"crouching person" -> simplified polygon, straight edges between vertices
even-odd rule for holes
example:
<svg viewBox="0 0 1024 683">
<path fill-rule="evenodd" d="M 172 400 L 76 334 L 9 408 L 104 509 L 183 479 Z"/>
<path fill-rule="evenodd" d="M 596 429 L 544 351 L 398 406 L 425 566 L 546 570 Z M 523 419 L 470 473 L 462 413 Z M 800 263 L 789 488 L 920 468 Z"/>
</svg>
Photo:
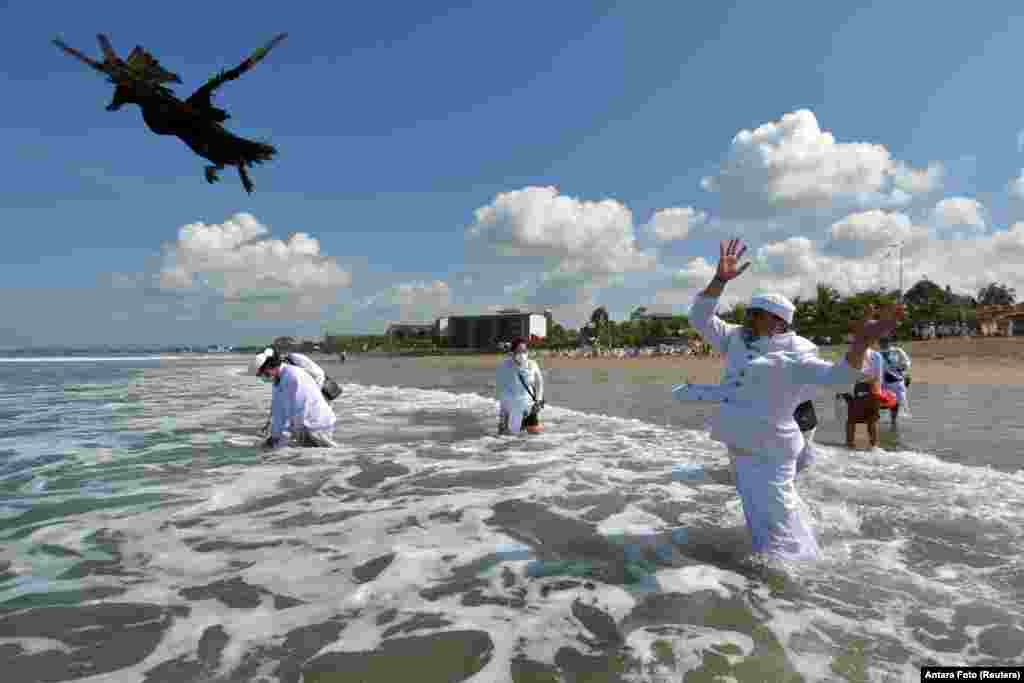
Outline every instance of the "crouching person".
<svg viewBox="0 0 1024 683">
<path fill-rule="evenodd" d="M 289 437 L 299 445 L 309 447 L 330 447 L 336 445 L 332 437 L 337 417 L 324 397 L 315 379 L 304 369 L 285 362 L 281 356 L 263 353 L 254 360 L 252 367 L 254 374 L 264 381 L 273 384 L 272 397 L 270 435 L 264 443 L 265 447 L 276 448 L 289 445 Z"/>
</svg>

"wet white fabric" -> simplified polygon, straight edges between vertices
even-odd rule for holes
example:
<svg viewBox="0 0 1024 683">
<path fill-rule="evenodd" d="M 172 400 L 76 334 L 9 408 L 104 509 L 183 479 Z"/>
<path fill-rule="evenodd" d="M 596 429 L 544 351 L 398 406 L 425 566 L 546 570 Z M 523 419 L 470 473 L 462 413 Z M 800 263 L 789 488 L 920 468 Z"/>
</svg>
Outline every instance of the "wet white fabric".
<svg viewBox="0 0 1024 683">
<path fill-rule="evenodd" d="M 705 401 L 720 402 L 723 397 L 727 396 L 726 388 L 718 384 L 696 384 L 689 383 L 673 387 L 672 394 L 675 399 L 683 402 L 696 401 Z M 816 457 L 813 439 L 816 427 L 802 433 L 804 437 L 804 446 L 798 457 L 796 472 L 801 472 L 814 464 Z"/>
<path fill-rule="evenodd" d="M 509 418 L 509 429 L 513 434 L 520 431 L 524 415 L 530 411 L 535 401 L 526 390 L 527 385 L 539 402 L 544 396 L 543 375 L 536 361 L 528 359 L 524 366 L 517 364 L 513 358 L 508 358 L 498 366 L 496 373 L 496 397 L 499 403 L 499 416 L 502 420 L 506 414 Z"/>
<path fill-rule="evenodd" d="M 726 444 L 769 456 L 786 453 L 797 454 L 804 448 L 804 439 L 793 416 L 797 405 L 814 397 L 816 385 L 848 387 L 863 378 L 862 370 L 849 367 L 844 359 L 834 364 L 818 358 L 816 346 L 810 341 L 791 332 L 760 338 L 751 342 L 749 348 L 743 337 L 743 326 L 723 322 L 715 313 L 717 299 L 699 295 L 691 308 L 690 322 L 708 344 L 727 356 L 721 384 L 720 410 L 711 422 L 711 437 Z"/>
<path fill-rule="evenodd" d="M 733 462 L 736 489 L 740 496 L 755 552 L 786 559 L 808 559 L 817 556 L 818 547 L 794 484 L 799 459 L 804 458 L 803 469 L 815 455 L 793 417 L 797 405 L 813 397 L 815 385 L 849 386 L 865 377 L 861 369 L 851 368 L 844 359 L 834 364 L 820 359 L 813 343 L 791 332 L 754 340 L 746 337 L 742 326 L 727 323 L 714 314 L 718 299 L 699 295 L 691 308 L 690 322 L 708 344 L 726 355 L 726 367 L 723 375 L 720 410 L 712 423 L 711 438 L 726 444 Z"/>
<path fill-rule="evenodd" d="M 507 427 L 510 433 L 515 434 L 519 433 L 522 429 L 523 422 L 529 410 L 529 407 L 523 408 L 520 404 L 502 401 L 499 405 L 499 418 Z"/>
<path fill-rule="evenodd" d="M 284 364 L 280 366 L 280 380 L 273 386 L 271 417 L 271 436 L 276 440 L 282 439 L 286 433 L 313 432 L 333 432 L 336 421 L 336 416 L 313 379 L 306 371 L 295 366 Z"/>
<path fill-rule="evenodd" d="M 817 558 L 819 550 L 818 543 L 807 519 L 807 510 L 795 487 L 796 458 L 765 458 L 742 452 L 732 451 L 735 469 L 736 488 L 741 498 L 744 515 L 751 534 L 752 551 L 756 554 L 787 560 L 804 560 Z"/>
<path fill-rule="evenodd" d="M 305 370 L 313 379 L 316 383 L 318 388 L 322 388 L 326 377 L 325 372 L 320 366 L 307 356 L 303 354 L 295 352 L 289 352 L 284 358 L 287 363 Z"/>
<path fill-rule="evenodd" d="M 805 444 L 797 459 L 796 468 L 797 475 L 813 465 L 816 459 L 816 451 L 813 440 L 817 428 L 813 428 L 803 433 Z"/>
</svg>

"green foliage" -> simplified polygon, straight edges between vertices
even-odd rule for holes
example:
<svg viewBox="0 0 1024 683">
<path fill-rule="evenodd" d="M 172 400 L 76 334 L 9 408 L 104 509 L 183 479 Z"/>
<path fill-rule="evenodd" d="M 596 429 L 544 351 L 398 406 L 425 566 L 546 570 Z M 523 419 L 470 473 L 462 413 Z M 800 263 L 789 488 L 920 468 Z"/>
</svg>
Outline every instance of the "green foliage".
<svg viewBox="0 0 1024 683">
<path fill-rule="evenodd" d="M 979 305 L 1011 305 L 1015 303 L 1015 289 L 999 283 L 992 283 L 980 289 L 977 299 Z"/>
</svg>

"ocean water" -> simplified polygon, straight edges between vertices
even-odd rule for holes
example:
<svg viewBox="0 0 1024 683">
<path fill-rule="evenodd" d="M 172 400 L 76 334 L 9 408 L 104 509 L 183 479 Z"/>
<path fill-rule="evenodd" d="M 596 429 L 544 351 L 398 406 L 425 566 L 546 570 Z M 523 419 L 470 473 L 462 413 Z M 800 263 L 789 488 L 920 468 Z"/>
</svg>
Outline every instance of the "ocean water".
<svg viewBox="0 0 1024 683">
<path fill-rule="evenodd" d="M 0 671 L 11 681 L 680 681 L 917 681 L 921 664 L 1004 664 L 1024 661 L 1024 473 L 1019 462 L 1024 388 L 912 386 L 912 417 L 892 432 L 883 420 L 881 449 L 849 451 L 842 446 L 841 426 L 828 421 L 827 395 L 817 404 L 822 423 L 818 462 L 798 482 L 824 549 L 821 561 L 767 571 L 743 562 L 748 543 L 738 500 L 726 477 L 726 452 L 701 429 L 707 414 L 669 400 L 668 386 L 683 379 L 649 371 L 564 369 L 550 371 L 542 436 L 496 438 L 492 371 L 405 359 L 359 358 L 326 369 L 343 384 L 335 449 L 285 449 L 269 453 L 255 447 L 271 401 L 268 387 L 244 375 L 246 358 L 223 357 L 0 362 Z"/>
</svg>

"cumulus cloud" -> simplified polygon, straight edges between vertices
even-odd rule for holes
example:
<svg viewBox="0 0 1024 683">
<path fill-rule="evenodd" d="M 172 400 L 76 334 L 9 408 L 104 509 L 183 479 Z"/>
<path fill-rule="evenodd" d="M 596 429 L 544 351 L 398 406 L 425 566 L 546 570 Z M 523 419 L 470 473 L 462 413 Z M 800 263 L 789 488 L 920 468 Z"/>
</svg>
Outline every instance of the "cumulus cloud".
<svg viewBox="0 0 1024 683">
<path fill-rule="evenodd" d="M 929 238 L 928 228 L 914 224 L 908 215 L 900 212 L 890 212 L 882 210 L 870 210 L 852 214 L 832 224 L 829 230 L 830 241 L 826 245 L 825 251 L 850 258 L 874 256 L 887 249 L 894 243 L 902 241 L 905 255 L 919 249 Z"/>
<path fill-rule="evenodd" d="M 981 202 L 965 197 L 952 197 L 943 199 L 936 204 L 931 213 L 931 217 L 939 234 L 947 234 L 960 240 L 965 236 L 983 234 L 986 230 L 985 210 Z"/>
<path fill-rule="evenodd" d="M 656 211 L 647 226 L 647 230 L 656 241 L 665 242 L 685 239 L 692 229 L 707 222 L 707 212 L 699 211 L 691 207 L 674 207 Z"/>
<path fill-rule="evenodd" d="M 286 240 L 268 238 L 269 230 L 248 213 L 239 213 L 220 224 L 191 223 L 180 228 L 176 242 L 165 248 L 163 263 L 157 275 L 157 287 L 162 291 L 183 294 L 206 294 L 218 298 L 236 310 L 268 317 L 289 317 L 297 319 L 318 315 L 324 305 L 334 300 L 337 290 L 351 286 L 351 274 L 340 267 L 335 260 L 321 254 L 318 240 L 303 232 L 295 233 Z"/>
<path fill-rule="evenodd" d="M 1024 170 L 1023 168 L 1019 176 L 1008 184 L 1007 190 L 1012 199 L 1024 200 Z"/>
<path fill-rule="evenodd" d="M 914 169 L 899 161 L 891 171 L 894 184 L 897 189 L 909 195 L 921 195 L 928 194 L 937 190 L 941 187 L 945 174 L 945 170 L 942 164 L 936 162 L 930 163 L 926 169 Z"/>
<path fill-rule="evenodd" d="M 439 279 L 431 282 L 419 281 L 399 283 L 365 299 L 360 304 L 360 308 L 371 311 L 380 321 L 393 322 L 433 322 L 436 318 L 450 313 L 452 306 L 452 293 L 449 284 Z"/>
<path fill-rule="evenodd" d="M 672 283 L 674 288 L 685 290 L 705 287 L 716 273 L 717 266 L 709 262 L 701 256 L 689 261 L 685 267 L 678 270 L 672 274 Z"/>
<path fill-rule="evenodd" d="M 647 269 L 654 265 L 656 256 L 638 250 L 632 212 L 622 204 L 612 199 L 591 201 L 560 195 L 555 187 L 532 187 L 500 194 L 490 203 L 475 210 L 475 220 L 467 229 L 467 239 L 506 258 L 535 260 L 546 265 L 543 269 L 567 273 L 583 273 L 598 279 L 614 274 Z"/>
<path fill-rule="evenodd" d="M 720 194 L 723 214 L 742 216 L 765 216 L 783 212 L 851 206 L 861 208 L 876 208 L 907 203 L 914 195 L 931 191 L 938 186 L 942 175 L 941 167 L 935 164 L 924 170 L 916 170 L 894 160 L 883 145 L 865 142 L 838 142 L 830 132 L 821 130 L 816 116 L 810 110 L 802 109 L 784 115 L 779 121 L 766 123 L 753 130 L 742 130 L 734 137 L 728 154 L 716 175 L 705 177 L 702 181 L 703 189 Z"/>
</svg>

